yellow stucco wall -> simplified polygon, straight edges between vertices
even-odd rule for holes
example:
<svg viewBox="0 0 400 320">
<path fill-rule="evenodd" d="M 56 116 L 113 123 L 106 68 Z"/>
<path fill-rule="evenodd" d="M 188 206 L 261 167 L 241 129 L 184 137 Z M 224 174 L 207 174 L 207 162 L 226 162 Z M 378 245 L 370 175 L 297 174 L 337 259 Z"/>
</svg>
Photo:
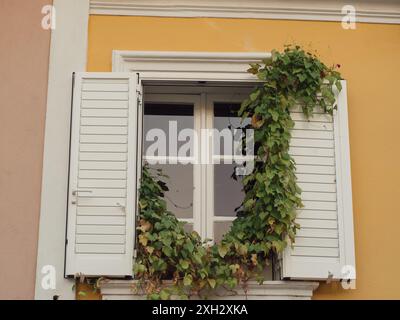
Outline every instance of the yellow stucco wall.
<svg viewBox="0 0 400 320">
<path fill-rule="evenodd" d="M 182 18 L 91 16 L 89 34 L 88 71 L 111 71 L 111 50 L 215 51 L 269 51 L 273 49 L 282 49 L 285 44 L 296 43 L 314 51 L 328 64 L 340 63 L 342 75 L 348 80 L 348 97 L 350 132 L 357 274 L 357 290 L 343 291 L 338 284 L 322 284 L 316 293 L 315 298 L 337 299 L 342 298 L 364 299 L 395 298 L 400 299 L 400 278 L 398 274 L 400 267 L 400 180 L 400 98 L 400 25 L 357 24 L 357 30 L 343 30 L 340 23 L 330 22 L 290 21 L 240 19 Z"/>
</svg>

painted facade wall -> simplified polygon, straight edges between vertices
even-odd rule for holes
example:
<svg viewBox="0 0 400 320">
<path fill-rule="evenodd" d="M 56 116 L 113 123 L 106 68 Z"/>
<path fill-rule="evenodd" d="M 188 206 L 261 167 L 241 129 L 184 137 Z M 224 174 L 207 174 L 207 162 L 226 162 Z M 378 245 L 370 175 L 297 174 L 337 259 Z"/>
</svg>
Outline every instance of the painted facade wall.
<svg viewBox="0 0 400 320">
<path fill-rule="evenodd" d="M 89 30 L 88 71 L 111 71 L 111 50 L 207 51 L 233 51 L 240 52 L 269 51 L 273 49 L 282 49 L 285 44 L 296 43 L 316 52 L 326 64 L 340 63 L 342 75 L 348 80 L 348 96 L 355 235 L 357 274 L 357 289 L 344 291 L 338 283 L 321 285 L 315 294 L 316 299 L 326 298 L 331 299 L 349 298 L 358 299 L 400 298 L 400 281 L 396 274 L 400 270 L 399 241 L 395 241 L 400 221 L 400 204 L 396 199 L 400 193 L 398 160 L 400 156 L 398 125 L 400 114 L 398 94 L 400 66 L 400 25 L 357 24 L 357 30 L 343 30 L 340 23 L 328 22 L 262 20 L 245 19 L 173 18 L 99 16 L 91 16 Z"/>
<path fill-rule="evenodd" d="M 33 299 L 34 291 L 41 189 L 44 128 L 45 121 L 50 32 L 41 28 L 42 15 L 41 10 L 44 5 L 51 4 L 51 0 L 0 0 L 0 66 L 1 74 L 0 97 L 0 197 L 0 299 Z"/>
</svg>

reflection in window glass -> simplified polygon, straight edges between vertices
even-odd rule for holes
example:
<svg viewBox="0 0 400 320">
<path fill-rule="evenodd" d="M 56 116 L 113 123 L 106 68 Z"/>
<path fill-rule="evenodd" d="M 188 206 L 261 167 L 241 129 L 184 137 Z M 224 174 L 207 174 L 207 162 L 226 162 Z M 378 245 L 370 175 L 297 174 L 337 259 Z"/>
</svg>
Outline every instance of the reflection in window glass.
<svg viewBox="0 0 400 320">
<path fill-rule="evenodd" d="M 245 119 L 242 121 L 241 117 L 238 116 L 238 112 L 240 108 L 240 103 L 214 103 L 214 128 L 221 132 L 221 131 L 225 129 L 230 129 L 233 133 L 234 129 L 239 129 L 244 127 L 250 123 L 250 119 Z M 231 132 L 231 140 L 224 139 L 220 139 L 219 143 L 214 139 L 214 155 L 232 155 L 234 154 L 233 144 L 233 140 L 240 141 L 241 130 L 238 130 L 234 136 L 233 136 Z M 226 147 L 231 150 L 230 154 L 225 153 Z M 224 145 L 228 142 L 228 146 Z"/>
<path fill-rule="evenodd" d="M 215 164 L 214 167 L 214 216 L 221 216 L 236 217 L 235 208 L 239 207 L 244 199 L 245 194 L 242 190 L 242 184 L 239 176 L 237 180 L 235 180 L 231 177 L 234 172 L 235 166 L 234 164 Z"/>
<path fill-rule="evenodd" d="M 193 192 L 194 188 L 193 181 L 193 165 L 186 164 L 186 165 L 181 164 L 161 165 L 150 165 L 151 171 L 154 173 L 153 169 L 161 169 L 163 174 L 169 177 L 163 179 L 167 184 L 169 191 L 165 193 L 165 200 L 167 204 L 167 209 L 173 213 L 178 219 L 185 218 L 193 218 Z"/>
<path fill-rule="evenodd" d="M 214 128 L 221 130 L 230 126 L 237 128 L 242 126 L 241 119 L 237 114 L 240 108 L 240 104 L 236 103 L 214 103 Z"/>
<path fill-rule="evenodd" d="M 152 156 L 177 156 L 177 154 L 171 154 L 169 139 L 170 136 L 175 141 L 177 141 L 176 135 L 184 129 L 194 129 L 194 106 L 189 104 L 164 104 L 146 103 L 144 107 L 144 154 Z M 154 154 L 149 154 L 147 153 L 149 146 L 153 145 L 156 141 L 147 141 L 146 137 L 150 129 L 160 129 L 165 133 L 166 141 L 161 143 L 163 148 L 165 145 L 165 152 L 160 150 Z M 187 143 L 190 139 L 186 137 L 186 140 L 177 142 L 177 151 L 183 145 Z M 174 126 L 176 121 L 176 132 L 170 132 L 171 125 Z M 186 156 L 190 156 L 188 153 Z"/>
</svg>

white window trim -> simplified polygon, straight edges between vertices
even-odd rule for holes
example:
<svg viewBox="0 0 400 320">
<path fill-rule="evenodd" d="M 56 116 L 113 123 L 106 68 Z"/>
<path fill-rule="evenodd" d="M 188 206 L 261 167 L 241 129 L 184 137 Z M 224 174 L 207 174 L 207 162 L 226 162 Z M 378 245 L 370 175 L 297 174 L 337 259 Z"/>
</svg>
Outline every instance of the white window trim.
<svg viewBox="0 0 400 320">
<path fill-rule="evenodd" d="M 72 83 L 72 73 L 86 70 L 88 28 L 89 12 L 89 0 L 54 0 L 53 4 L 57 13 L 57 28 L 52 31 L 51 39 L 47 103 L 44 148 L 41 203 L 39 229 L 35 292 L 35 299 L 46 300 L 52 300 L 56 295 L 60 299 L 75 299 L 75 293 L 72 289 L 74 284 L 74 280 L 64 279 L 66 216 L 68 185 L 68 177 L 70 130 Z M 55 276 L 55 287 L 47 287 L 42 285 L 48 277 Z"/>
<path fill-rule="evenodd" d="M 385 23 L 396 24 L 400 23 L 400 6 L 388 0 L 377 0 L 366 3 L 362 0 L 354 0 L 350 3 L 331 1 L 310 0 L 298 1 L 294 4 L 289 1 L 280 1 L 266 0 L 262 1 L 254 0 L 247 0 L 246 2 L 239 0 L 199 1 L 201 0 L 170 0 L 167 5 L 163 0 L 155 0 L 151 1 L 145 0 L 91 0 L 90 13 L 98 15 L 152 16 L 163 17 L 201 17 L 224 18 L 268 19 L 291 20 L 336 21 L 341 22 L 343 17 L 342 8 L 345 4 L 350 4 L 356 8 L 356 22 L 379 23 Z"/>
<path fill-rule="evenodd" d="M 249 68 L 249 63 L 255 63 L 260 62 L 264 59 L 269 58 L 272 54 L 265 52 L 249 52 L 241 53 L 231 52 L 223 53 L 217 52 L 153 51 L 117 51 L 113 51 L 112 72 L 135 72 L 139 73 L 142 81 L 216 81 L 239 82 L 252 82 L 257 81 L 257 77 L 245 71 Z"/>
<path fill-rule="evenodd" d="M 313 297 L 313 292 L 319 287 L 319 282 L 292 281 L 265 281 L 261 285 L 257 282 L 253 281 L 249 281 L 246 287 L 246 291 L 240 286 L 233 290 L 235 292 L 217 291 L 217 295 L 208 297 L 211 300 L 222 300 L 227 298 L 235 300 L 309 300 Z M 146 295 L 134 292 L 133 286 L 138 282 L 134 280 L 112 280 L 108 281 L 100 282 L 100 290 L 103 300 L 146 300 Z M 193 298 L 198 300 L 198 297 Z"/>
</svg>

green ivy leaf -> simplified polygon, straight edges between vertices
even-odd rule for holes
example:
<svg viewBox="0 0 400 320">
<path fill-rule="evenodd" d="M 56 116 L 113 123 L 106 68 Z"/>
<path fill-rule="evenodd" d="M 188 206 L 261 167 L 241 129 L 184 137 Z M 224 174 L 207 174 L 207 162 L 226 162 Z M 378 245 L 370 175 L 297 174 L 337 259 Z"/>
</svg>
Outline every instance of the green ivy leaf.
<svg viewBox="0 0 400 320">
<path fill-rule="evenodd" d="M 268 111 L 269 113 L 272 117 L 273 121 L 277 121 L 279 117 L 279 113 L 275 110 L 271 109 Z"/>
<path fill-rule="evenodd" d="M 261 91 L 262 90 L 258 89 L 254 91 L 250 94 L 250 101 L 254 102 L 259 96 L 261 92 Z"/>
<path fill-rule="evenodd" d="M 156 293 L 152 293 L 154 294 L 150 294 L 148 298 L 151 300 L 158 300 L 160 299 L 160 295 Z"/>
<path fill-rule="evenodd" d="M 238 281 L 237 278 L 230 278 L 226 280 L 226 284 L 231 288 L 233 289 L 234 288 L 238 285 Z"/>
<path fill-rule="evenodd" d="M 186 260 L 180 260 L 179 264 L 183 270 L 184 268 L 185 270 L 189 268 L 189 262 Z"/>
<path fill-rule="evenodd" d="M 172 256 L 172 252 L 173 252 L 172 248 L 167 246 L 163 246 L 162 251 L 167 257 L 171 257 Z"/>
<path fill-rule="evenodd" d="M 170 293 L 165 289 L 164 289 L 160 291 L 160 296 L 161 300 L 169 300 L 170 296 Z"/>
<path fill-rule="evenodd" d="M 342 85 L 340 81 L 336 81 L 335 84 L 339 92 L 342 90 Z"/>
<path fill-rule="evenodd" d="M 194 247 L 193 243 L 189 240 L 187 240 L 184 246 L 184 248 L 190 252 L 191 253 L 193 252 L 194 248 Z"/>
</svg>

